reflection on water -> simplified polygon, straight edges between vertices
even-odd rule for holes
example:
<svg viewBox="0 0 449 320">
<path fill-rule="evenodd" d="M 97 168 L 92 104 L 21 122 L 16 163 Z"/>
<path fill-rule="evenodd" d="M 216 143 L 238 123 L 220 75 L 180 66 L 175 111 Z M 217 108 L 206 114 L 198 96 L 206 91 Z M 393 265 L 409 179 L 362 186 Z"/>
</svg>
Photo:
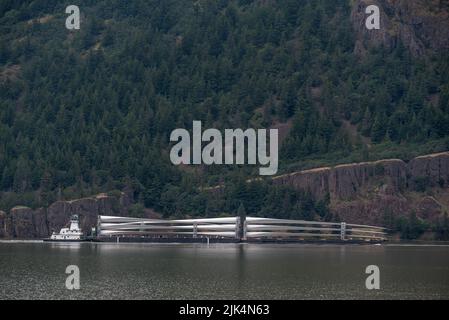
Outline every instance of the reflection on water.
<svg viewBox="0 0 449 320">
<path fill-rule="evenodd" d="M 51 242 L 47 245 L 52 249 L 56 250 L 63 249 L 65 252 L 66 250 L 73 251 L 78 251 L 81 249 L 82 243 L 59 243 Z"/>
<path fill-rule="evenodd" d="M 4 243 L 0 244 L 0 299 L 119 299 L 320 299 L 361 298 L 434 299 L 449 298 L 449 246 L 392 246 L 322 245 L 222 244 L 207 245 L 203 244 L 167 244 L 23 243 Z M 68 265 L 79 265 L 81 276 L 81 289 L 76 291 L 65 290 L 65 270 Z M 372 264 L 379 266 L 381 274 L 381 290 L 370 290 L 365 289 L 365 267 Z"/>
</svg>

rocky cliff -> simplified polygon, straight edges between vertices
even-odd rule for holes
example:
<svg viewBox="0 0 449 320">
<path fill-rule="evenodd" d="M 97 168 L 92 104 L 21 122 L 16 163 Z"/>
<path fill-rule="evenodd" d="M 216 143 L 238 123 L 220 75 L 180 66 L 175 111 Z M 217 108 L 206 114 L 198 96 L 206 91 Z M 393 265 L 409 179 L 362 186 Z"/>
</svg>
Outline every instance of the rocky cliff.
<svg viewBox="0 0 449 320">
<path fill-rule="evenodd" d="M 354 0 L 352 8 L 351 19 L 356 36 L 356 41 L 355 52 L 361 56 L 368 48 L 381 46 L 390 50 L 396 48 L 400 41 L 415 57 L 425 54 L 426 49 L 431 49 L 434 51 L 449 50 L 449 2 L 446 0 Z M 368 15 L 365 12 L 366 7 L 370 5 L 377 5 L 380 10 L 380 30 L 368 30 L 365 26 L 365 22 Z"/>
<path fill-rule="evenodd" d="M 404 215 L 413 210 L 422 218 L 429 221 L 433 221 L 446 211 L 449 206 L 449 152 L 440 153 L 417 157 L 407 163 L 398 159 L 383 160 L 371 162 L 348 164 L 296 172 L 276 177 L 272 180 L 276 184 L 284 184 L 292 186 L 300 190 L 309 191 L 317 200 L 329 195 L 331 201 L 330 206 L 332 211 L 347 222 L 381 224 L 385 213 L 390 212 L 395 215 Z"/>
<path fill-rule="evenodd" d="M 30 208 L 21 206 L 15 207 L 7 214 L 0 210 L 0 238 L 7 238 L 28 239 L 48 237 L 52 231 L 59 231 L 62 227 L 66 226 L 72 214 L 78 214 L 80 218 L 80 224 L 82 229 L 87 233 L 96 225 L 98 215 L 120 215 L 127 216 L 129 208 L 133 201 L 123 192 L 119 197 L 101 194 L 91 197 L 69 201 L 58 201 L 49 206 L 47 209 L 41 208 L 34 210 Z"/>
<path fill-rule="evenodd" d="M 0 238 L 3 238 L 8 237 L 9 233 L 10 235 L 10 230 L 6 229 L 10 227 L 9 217 L 7 215 L 4 211 L 0 211 Z"/>
</svg>

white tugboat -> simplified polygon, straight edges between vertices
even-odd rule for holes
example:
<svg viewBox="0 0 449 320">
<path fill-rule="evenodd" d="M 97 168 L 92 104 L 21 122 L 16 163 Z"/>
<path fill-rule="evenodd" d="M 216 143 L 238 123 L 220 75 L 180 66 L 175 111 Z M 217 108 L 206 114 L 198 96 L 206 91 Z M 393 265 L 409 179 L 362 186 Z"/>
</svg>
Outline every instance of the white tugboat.
<svg viewBox="0 0 449 320">
<path fill-rule="evenodd" d="M 69 242 L 73 242 L 84 241 L 82 230 L 79 227 L 79 220 L 78 215 L 72 215 L 70 221 L 70 227 L 68 228 L 62 228 L 59 233 L 57 233 L 53 232 L 50 238 L 44 240 L 46 241 Z"/>
</svg>

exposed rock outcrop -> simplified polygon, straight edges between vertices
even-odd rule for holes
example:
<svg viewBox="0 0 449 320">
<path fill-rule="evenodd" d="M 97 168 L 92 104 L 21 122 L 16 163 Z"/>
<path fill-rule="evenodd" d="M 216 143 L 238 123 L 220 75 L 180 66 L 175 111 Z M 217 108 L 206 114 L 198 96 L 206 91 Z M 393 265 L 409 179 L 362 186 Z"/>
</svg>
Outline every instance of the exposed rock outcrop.
<svg viewBox="0 0 449 320">
<path fill-rule="evenodd" d="M 356 35 L 356 43 L 354 51 L 361 56 L 368 48 L 382 46 L 389 50 L 396 48 L 400 42 L 410 51 L 413 56 L 420 56 L 424 54 L 427 47 L 436 51 L 449 50 L 449 4 L 447 1 L 435 0 L 356 0 L 353 5 L 351 15 L 351 19 Z M 368 30 L 365 26 L 365 22 L 368 15 L 364 12 L 368 5 L 375 5 L 379 7 L 380 11 L 380 29 L 376 30 Z"/>
<path fill-rule="evenodd" d="M 121 215 L 126 216 L 132 201 L 127 193 L 122 193 L 120 197 L 110 196 L 105 194 L 69 201 L 58 201 L 49 206 L 47 209 L 41 208 L 34 210 L 30 208 L 22 206 L 18 206 L 11 209 L 9 215 L 0 210 L 0 238 L 10 238 L 25 239 L 44 238 L 49 236 L 52 231 L 59 231 L 62 227 L 66 226 L 72 214 L 79 214 L 81 227 L 87 235 L 90 232 L 91 228 L 96 226 L 98 215 Z"/>
<path fill-rule="evenodd" d="M 293 186 L 298 189 L 301 189 L 305 191 L 309 191 L 315 198 L 323 198 L 329 191 L 329 177 L 331 169 L 330 167 L 326 167 L 322 168 L 319 168 L 297 172 L 292 173 L 279 176 L 273 178 L 273 182 L 276 184 L 283 184 Z"/>
<path fill-rule="evenodd" d="M 446 210 L 445 206 L 436 198 L 427 195 L 423 192 L 429 188 L 439 188 L 443 191 L 437 195 L 443 200 L 448 200 L 449 194 L 449 152 L 440 153 L 422 156 L 415 158 L 408 163 L 398 159 L 382 160 L 373 162 L 355 163 L 302 171 L 276 177 L 272 180 L 276 184 L 284 184 L 292 186 L 299 190 L 308 191 L 317 199 L 321 199 L 328 193 L 331 201 L 330 207 L 332 211 L 347 222 L 362 223 L 371 223 L 382 224 L 383 217 L 386 212 L 390 212 L 397 216 L 407 214 L 413 211 L 420 217 L 430 222 L 436 221 Z"/>
<path fill-rule="evenodd" d="M 426 196 L 420 200 L 416 207 L 417 215 L 421 218 L 427 221 L 432 222 L 436 222 L 437 220 L 440 216 L 443 211 L 443 207 L 442 204 L 437 201 L 434 197 L 430 196 Z"/>
<path fill-rule="evenodd" d="M 349 223 L 356 223 L 372 225 L 383 225 L 385 214 L 390 213 L 397 217 L 406 215 L 413 207 L 411 203 L 404 196 L 382 195 L 376 195 L 370 199 L 359 199 L 352 201 L 347 201 L 343 202 L 339 201 L 335 201 L 331 203 L 331 211 L 341 219 Z"/>
<path fill-rule="evenodd" d="M 412 187 L 416 186 L 417 181 L 421 178 L 426 178 L 428 183 L 432 185 L 438 185 L 441 187 L 449 186 L 449 152 L 444 152 L 446 153 L 441 153 L 417 157 L 410 161 L 408 168 L 408 174 L 410 178 L 410 184 Z"/>
<path fill-rule="evenodd" d="M 406 179 L 406 164 L 401 160 L 393 159 L 391 160 L 381 160 L 381 161 L 352 164 L 339 165 L 330 170 L 329 181 L 329 190 L 332 198 L 345 199 L 352 199 L 359 193 L 360 189 L 375 178 L 383 178 L 383 184 L 387 183 L 390 189 L 390 190 L 397 191 L 405 187 Z"/>
<path fill-rule="evenodd" d="M 413 188 L 420 178 L 425 178 L 429 186 L 437 186 L 444 187 L 449 184 L 449 152 L 434 154 L 418 157 L 413 159 L 408 164 L 399 159 L 392 159 L 369 162 L 347 164 L 301 171 L 275 177 L 272 181 L 276 184 L 287 184 L 303 190 L 311 192 L 315 198 L 321 198 L 328 192 L 332 199 L 345 200 L 354 199 L 362 190 L 367 191 L 365 187 L 377 187 L 372 191 L 393 194 L 409 188 Z"/>
<path fill-rule="evenodd" d="M 120 198 L 103 194 L 91 197 L 69 201 L 58 201 L 49 206 L 47 213 L 47 217 L 50 231 L 58 231 L 67 224 L 72 214 L 77 214 L 80 218 L 80 227 L 86 232 L 90 231 L 92 227 L 96 227 L 98 215 L 122 215 L 126 216 L 128 211 L 129 206 L 132 202 L 124 192 Z"/>
<path fill-rule="evenodd" d="M 9 226 L 10 228 L 9 218 L 7 214 L 3 211 L 0 211 L 0 238 L 8 238 L 10 237 Z"/>
<path fill-rule="evenodd" d="M 12 236 L 16 238 L 36 238 L 43 237 L 48 235 L 48 230 L 45 212 L 44 209 L 31 210 L 33 209 L 26 207 L 19 206 L 21 207 L 15 207 L 11 210 L 10 215 L 12 230 Z"/>
</svg>

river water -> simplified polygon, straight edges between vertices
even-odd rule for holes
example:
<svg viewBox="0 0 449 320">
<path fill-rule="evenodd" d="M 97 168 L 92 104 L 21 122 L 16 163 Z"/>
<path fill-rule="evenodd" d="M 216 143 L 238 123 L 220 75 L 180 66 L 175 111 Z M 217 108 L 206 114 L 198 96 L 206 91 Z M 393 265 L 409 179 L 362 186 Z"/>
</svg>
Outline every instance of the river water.
<svg viewBox="0 0 449 320">
<path fill-rule="evenodd" d="M 316 245 L 294 244 L 158 244 L 119 244 L 97 243 L 67 244 L 45 243 L 17 243 L 1 242 L 0 247 L 0 299 L 449 299 L 449 246 L 381 245 Z M 366 290 L 365 281 L 368 276 L 365 272 L 368 265 L 377 265 L 380 271 L 380 290 Z M 67 290 L 65 283 L 68 276 L 65 272 L 68 265 L 77 265 L 80 271 L 80 290 Z"/>
</svg>

